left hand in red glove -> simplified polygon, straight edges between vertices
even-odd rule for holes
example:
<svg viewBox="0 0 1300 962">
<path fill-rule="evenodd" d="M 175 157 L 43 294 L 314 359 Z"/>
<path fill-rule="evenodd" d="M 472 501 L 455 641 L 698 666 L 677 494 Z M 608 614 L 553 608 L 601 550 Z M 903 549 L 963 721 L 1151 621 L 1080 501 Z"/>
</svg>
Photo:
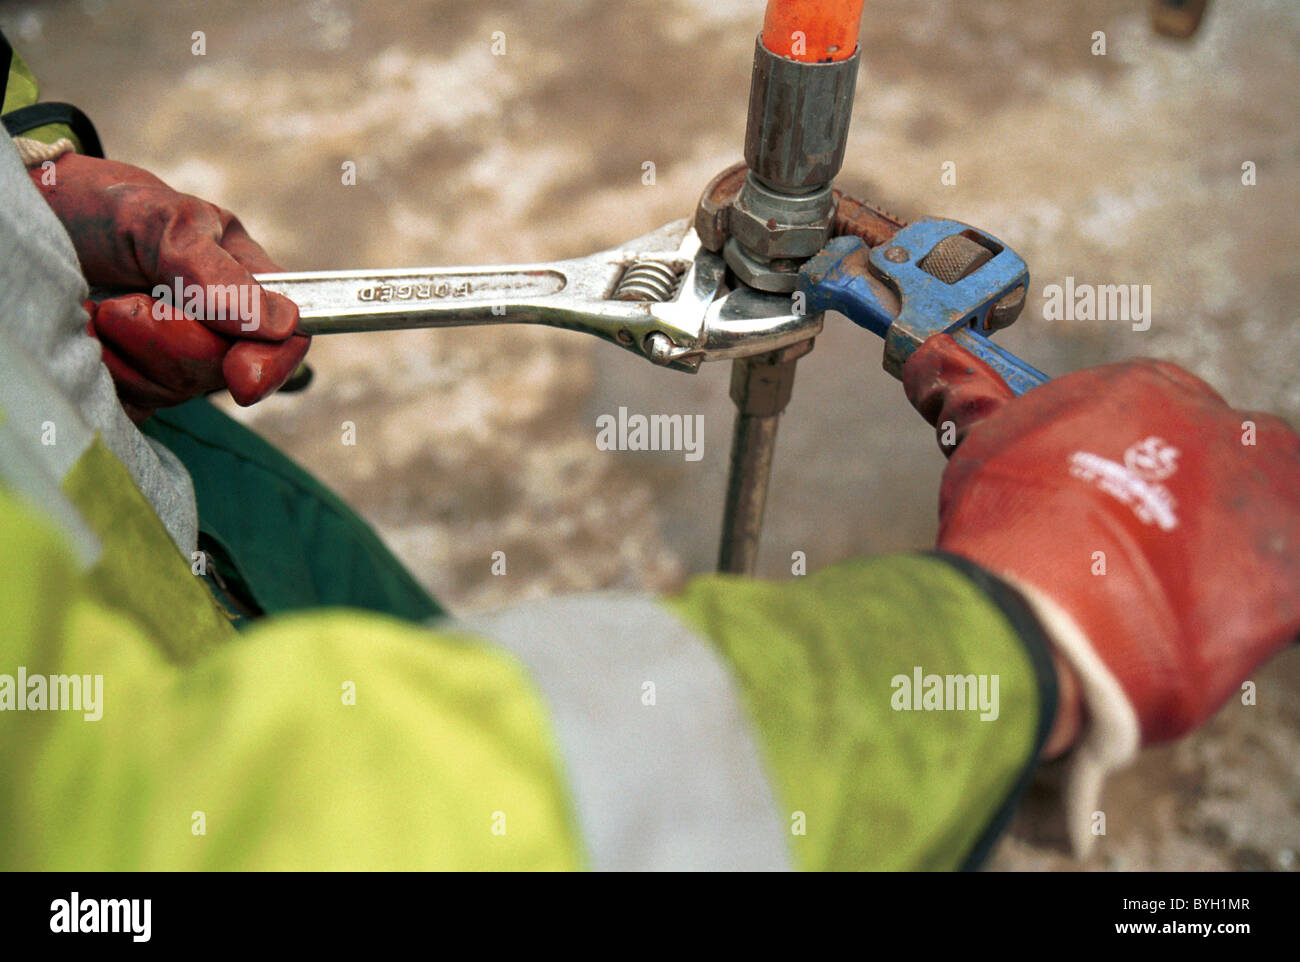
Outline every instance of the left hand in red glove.
<svg viewBox="0 0 1300 962">
<path fill-rule="evenodd" d="M 279 269 L 230 212 L 192 196 L 176 192 L 148 172 L 125 164 L 68 153 L 57 161 L 52 184 L 36 170 L 31 177 L 70 235 L 88 282 L 98 286 L 146 290 L 166 294 L 158 299 L 134 293 L 90 305 L 90 332 L 99 339 L 122 401 L 134 420 L 142 420 L 155 408 L 174 405 L 225 385 L 239 404 L 249 405 L 275 391 L 291 375 L 308 350 L 309 338 L 294 333 L 299 311 L 286 297 L 264 291 L 251 275 Z"/>
</svg>

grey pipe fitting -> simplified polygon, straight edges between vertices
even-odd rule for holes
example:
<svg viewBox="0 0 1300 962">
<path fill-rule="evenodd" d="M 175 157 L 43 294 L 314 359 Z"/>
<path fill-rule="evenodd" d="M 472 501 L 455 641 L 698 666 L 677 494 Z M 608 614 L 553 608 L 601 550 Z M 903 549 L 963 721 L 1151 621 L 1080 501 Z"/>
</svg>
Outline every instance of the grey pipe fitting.
<svg viewBox="0 0 1300 962">
<path fill-rule="evenodd" d="M 770 52 L 758 38 L 756 42 L 744 152 L 748 166 L 764 183 L 781 192 L 797 193 L 818 189 L 831 183 L 842 166 L 852 112 L 861 47 L 845 60 L 827 63 L 803 63 Z"/>
<path fill-rule="evenodd" d="M 730 238 L 724 249 L 724 258 L 741 281 L 762 291 L 793 292 L 800 263 L 818 252 L 829 238 L 834 211 L 831 183 L 843 163 L 851 117 L 860 49 L 846 60 L 827 63 L 805 63 L 774 54 L 756 40 L 744 156 L 750 171 L 729 215 Z"/>
</svg>

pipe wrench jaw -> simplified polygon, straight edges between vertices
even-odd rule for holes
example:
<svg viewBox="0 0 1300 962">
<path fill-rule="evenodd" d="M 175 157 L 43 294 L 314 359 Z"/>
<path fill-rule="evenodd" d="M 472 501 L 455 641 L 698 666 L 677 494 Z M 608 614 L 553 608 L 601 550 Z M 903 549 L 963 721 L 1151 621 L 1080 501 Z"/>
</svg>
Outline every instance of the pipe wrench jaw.
<svg viewBox="0 0 1300 962">
<path fill-rule="evenodd" d="M 900 379 L 903 365 L 920 344 L 937 333 L 952 333 L 965 343 L 968 331 L 979 339 L 975 344 L 988 343 L 982 334 L 1009 325 L 1020 312 L 1028 286 L 1028 269 L 1019 255 L 991 235 L 955 221 L 925 217 L 899 230 L 891 240 L 869 249 L 859 237 L 836 237 L 801 270 L 799 285 L 809 311 L 837 310 L 885 340 L 884 369 Z"/>
</svg>

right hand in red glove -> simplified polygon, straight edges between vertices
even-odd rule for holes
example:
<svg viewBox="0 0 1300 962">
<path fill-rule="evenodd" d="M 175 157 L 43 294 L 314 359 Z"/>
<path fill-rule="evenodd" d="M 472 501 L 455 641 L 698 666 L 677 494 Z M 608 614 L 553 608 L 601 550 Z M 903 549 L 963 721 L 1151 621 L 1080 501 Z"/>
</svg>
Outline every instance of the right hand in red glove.
<svg viewBox="0 0 1300 962">
<path fill-rule="evenodd" d="M 1048 627 L 1093 696 L 1113 678 L 1132 710 L 1144 744 L 1176 737 L 1206 720 L 1262 661 L 1300 634 L 1300 436 L 1272 415 L 1234 411 L 1207 384 L 1170 363 L 1139 359 L 1069 374 L 1015 398 L 996 373 L 945 335 L 929 339 L 906 363 L 903 380 L 909 400 L 943 435 L 957 433 L 941 488 L 939 548 L 966 557 L 1025 590 L 1034 606 L 1069 618 L 1047 617 Z"/>
<path fill-rule="evenodd" d="M 36 169 L 31 178 L 72 238 L 83 271 L 91 285 L 151 291 L 158 285 L 181 292 L 181 303 L 167 303 L 142 294 L 119 296 L 88 307 L 91 313 L 90 332 L 99 339 L 122 402 L 137 422 L 156 408 L 176 404 L 225 385 L 239 404 L 249 405 L 273 392 L 290 376 L 307 352 L 309 338 L 294 334 L 299 312 L 289 299 L 262 290 L 251 275 L 279 269 L 230 212 L 192 196 L 178 193 L 144 170 L 125 164 L 68 153 L 57 160 L 52 180 Z M 233 298 L 191 300 L 187 290 L 237 292 Z"/>
</svg>

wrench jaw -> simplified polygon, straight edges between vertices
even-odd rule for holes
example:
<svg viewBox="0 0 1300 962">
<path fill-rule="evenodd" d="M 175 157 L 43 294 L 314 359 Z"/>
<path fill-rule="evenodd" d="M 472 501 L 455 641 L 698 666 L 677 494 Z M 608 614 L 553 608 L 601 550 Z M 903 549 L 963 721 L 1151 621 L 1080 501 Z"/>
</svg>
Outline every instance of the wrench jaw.
<svg viewBox="0 0 1300 962">
<path fill-rule="evenodd" d="M 662 365 L 693 373 L 699 368 L 697 357 L 678 358 L 699 342 L 706 313 L 724 285 L 725 267 L 721 258 L 703 249 L 696 233 L 686 218 L 670 223 L 612 249 L 555 265 L 567 279 L 561 291 L 534 304 L 510 305 L 496 321 L 537 323 L 590 334 Z"/>
<path fill-rule="evenodd" d="M 615 304 L 635 309 L 638 313 L 632 322 L 619 325 L 612 342 L 642 355 L 655 364 L 690 373 L 696 373 L 704 357 L 700 352 L 710 308 L 725 294 L 726 267 L 722 257 L 703 248 L 695 230 L 683 219 L 625 245 L 635 256 L 608 297 L 617 298 L 629 274 L 647 262 L 667 264 L 680 271 L 673 296 L 667 300 L 631 301 L 608 300 L 601 304 L 602 326 L 608 327 L 607 319 Z M 678 237 L 674 259 L 655 257 L 655 244 L 669 245 Z"/>
<path fill-rule="evenodd" d="M 694 373 L 704 361 L 728 360 L 767 353 L 815 338 L 822 328 L 822 315 L 798 313 L 791 294 L 773 294 L 742 285 L 730 290 L 727 285 L 727 266 L 722 256 L 704 248 L 694 227 L 687 231 L 681 252 L 693 249 L 693 257 L 681 281 L 678 294 L 673 300 L 648 303 L 652 331 L 615 341 L 634 350 L 637 343 L 653 363 Z"/>
<path fill-rule="evenodd" d="M 823 329 L 823 314 L 819 312 L 808 314 L 795 310 L 792 296 L 764 292 L 743 286 L 729 292 L 713 303 L 706 317 L 700 353 L 704 360 L 731 360 L 774 352 L 803 343 L 810 343 Z"/>
</svg>

